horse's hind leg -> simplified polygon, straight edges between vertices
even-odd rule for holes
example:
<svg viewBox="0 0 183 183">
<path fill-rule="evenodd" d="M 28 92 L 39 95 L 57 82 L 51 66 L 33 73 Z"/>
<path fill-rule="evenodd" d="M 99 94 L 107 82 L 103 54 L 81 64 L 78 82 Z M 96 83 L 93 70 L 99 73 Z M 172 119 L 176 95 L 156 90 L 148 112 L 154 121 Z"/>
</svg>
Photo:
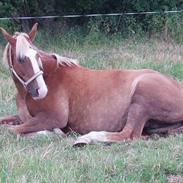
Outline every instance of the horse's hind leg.
<svg viewBox="0 0 183 183">
<path fill-rule="evenodd" d="M 9 116 L 8 116 L 0 118 L 0 125 L 6 125 L 4 124 L 11 125 L 17 125 L 23 123 L 19 117 L 18 115 L 11 115 Z"/>
<path fill-rule="evenodd" d="M 99 142 L 117 142 L 132 138 L 139 138 L 141 135 L 145 124 L 148 118 L 144 108 L 141 106 L 137 104 L 132 104 L 130 107 L 128 114 L 127 121 L 125 126 L 121 132 L 110 132 L 102 131 L 96 132 L 98 131 L 93 131 L 85 135 L 81 136 L 76 140 L 74 144 L 75 146 L 79 146 L 83 144 L 93 144 Z"/>
</svg>

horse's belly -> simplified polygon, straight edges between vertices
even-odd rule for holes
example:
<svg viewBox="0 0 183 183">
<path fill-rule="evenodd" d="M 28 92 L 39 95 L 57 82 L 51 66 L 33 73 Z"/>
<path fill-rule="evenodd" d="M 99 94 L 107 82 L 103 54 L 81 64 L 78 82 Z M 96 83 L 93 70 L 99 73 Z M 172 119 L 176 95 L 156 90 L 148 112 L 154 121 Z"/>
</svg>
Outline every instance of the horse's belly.
<svg viewBox="0 0 183 183">
<path fill-rule="evenodd" d="M 81 110 L 77 110 L 72 114 L 70 115 L 68 124 L 71 129 L 81 134 L 83 134 L 87 133 L 91 131 L 105 131 L 114 132 L 121 131 L 123 128 L 125 124 L 126 120 L 126 113 L 125 115 L 126 108 L 125 110 L 126 105 L 122 105 L 120 101 L 118 101 L 112 105 L 104 106 L 100 104 L 87 107 L 87 106 Z"/>
<path fill-rule="evenodd" d="M 76 132 L 80 134 L 84 134 L 88 133 L 92 131 L 101 131 L 116 132 L 121 131 L 122 127 L 122 125 L 121 121 L 116 121 L 112 120 L 114 121 L 108 121 L 108 123 L 105 122 L 107 121 L 101 121 L 100 126 L 98 123 L 97 125 L 92 122 L 84 121 L 83 120 L 82 124 L 76 121 L 75 120 L 73 124 L 73 122 L 69 122 L 69 128 Z"/>
</svg>

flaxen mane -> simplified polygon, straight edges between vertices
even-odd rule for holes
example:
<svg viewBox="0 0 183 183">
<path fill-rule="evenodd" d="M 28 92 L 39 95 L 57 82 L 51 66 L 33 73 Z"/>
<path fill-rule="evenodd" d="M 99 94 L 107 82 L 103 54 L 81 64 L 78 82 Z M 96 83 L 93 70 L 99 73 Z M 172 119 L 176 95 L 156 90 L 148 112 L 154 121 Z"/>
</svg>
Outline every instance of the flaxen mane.
<svg viewBox="0 0 183 183">
<path fill-rule="evenodd" d="M 14 38 L 15 36 L 17 40 L 16 45 L 16 54 L 17 58 L 22 58 L 27 50 L 31 48 L 30 47 L 36 50 L 37 50 L 37 48 L 29 43 L 26 38 L 28 35 L 24 33 L 16 32 Z M 58 65 L 65 66 L 70 66 L 68 67 L 75 65 L 75 66 L 79 66 L 79 64 L 78 60 L 69 58 L 68 57 L 64 57 L 54 53 L 50 55 L 53 55 L 57 61 Z M 3 64 L 8 70 L 8 51 L 9 43 L 8 43 L 5 48 L 4 52 L 3 53 Z"/>
<path fill-rule="evenodd" d="M 27 51 L 31 48 L 35 48 L 27 41 L 26 37 L 28 37 L 28 35 L 24 33 L 16 33 L 15 35 L 16 37 L 16 41 L 17 39 L 16 44 L 16 57 L 19 58 L 23 58 L 23 57 Z"/>
<path fill-rule="evenodd" d="M 79 66 L 79 64 L 78 60 L 69 58 L 68 57 L 64 57 L 54 53 L 52 55 L 56 58 L 57 62 L 58 65 L 65 66 L 71 66 L 76 65 L 74 66 Z"/>
<path fill-rule="evenodd" d="M 16 37 L 17 40 L 16 45 L 16 53 L 17 57 L 20 56 L 22 56 L 25 51 L 27 51 L 28 47 L 29 49 L 30 44 L 26 39 L 25 37 L 28 37 L 28 35 L 24 33 L 22 33 L 16 32 L 14 36 L 12 37 Z M 5 48 L 3 54 L 3 65 L 6 66 L 4 67 L 8 69 L 8 49 L 10 44 L 8 43 Z"/>
<path fill-rule="evenodd" d="M 25 37 L 28 37 L 28 35 L 24 33 L 16 33 L 15 35 L 17 36 L 16 51 L 17 58 L 18 57 L 22 57 L 23 55 L 30 47 L 36 50 L 38 50 L 35 46 L 31 45 L 26 39 Z M 58 63 L 58 65 L 66 66 L 70 66 L 77 65 L 78 67 L 78 61 L 74 59 L 69 59 L 71 58 L 61 56 L 57 54 L 54 53 L 51 55 L 55 56 L 56 59 Z"/>
</svg>

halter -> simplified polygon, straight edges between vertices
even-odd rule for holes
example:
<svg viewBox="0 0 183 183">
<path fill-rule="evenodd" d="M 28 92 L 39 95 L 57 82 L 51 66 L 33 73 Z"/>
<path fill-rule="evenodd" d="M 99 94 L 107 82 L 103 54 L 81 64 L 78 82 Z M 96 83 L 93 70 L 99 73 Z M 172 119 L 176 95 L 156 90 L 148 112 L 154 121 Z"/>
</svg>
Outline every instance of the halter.
<svg viewBox="0 0 183 183">
<path fill-rule="evenodd" d="M 18 74 L 16 72 L 13 67 L 13 65 L 11 55 L 11 45 L 9 45 L 9 68 L 12 74 L 13 72 L 14 75 L 19 81 L 23 86 L 25 88 L 34 80 L 38 77 L 38 76 L 43 75 L 43 71 L 40 70 L 40 71 L 35 74 L 29 79 L 26 81 L 22 80 Z"/>
</svg>

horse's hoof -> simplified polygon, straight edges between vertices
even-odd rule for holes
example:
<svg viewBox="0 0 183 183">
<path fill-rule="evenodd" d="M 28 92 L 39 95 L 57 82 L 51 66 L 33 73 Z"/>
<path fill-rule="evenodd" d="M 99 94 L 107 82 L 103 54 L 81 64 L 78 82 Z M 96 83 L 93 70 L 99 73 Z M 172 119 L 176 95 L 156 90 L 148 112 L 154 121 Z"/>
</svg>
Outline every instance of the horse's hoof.
<svg viewBox="0 0 183 183">
<path fill-rule="evenodd" d="M 73 147 L 83 147 L 89 144 L 90 144 L 87 140 L 83 139 L 78 139 L 74 142 Z"/>
<path fill-rule="evenodd" d="M 74 142 L 73 147 L 78 148 L 84 147 L 85 146 L 89 144 L 82 142 L 84 143 L 81 142 L 79 143 L 75 143 Z"/>
</svg>

